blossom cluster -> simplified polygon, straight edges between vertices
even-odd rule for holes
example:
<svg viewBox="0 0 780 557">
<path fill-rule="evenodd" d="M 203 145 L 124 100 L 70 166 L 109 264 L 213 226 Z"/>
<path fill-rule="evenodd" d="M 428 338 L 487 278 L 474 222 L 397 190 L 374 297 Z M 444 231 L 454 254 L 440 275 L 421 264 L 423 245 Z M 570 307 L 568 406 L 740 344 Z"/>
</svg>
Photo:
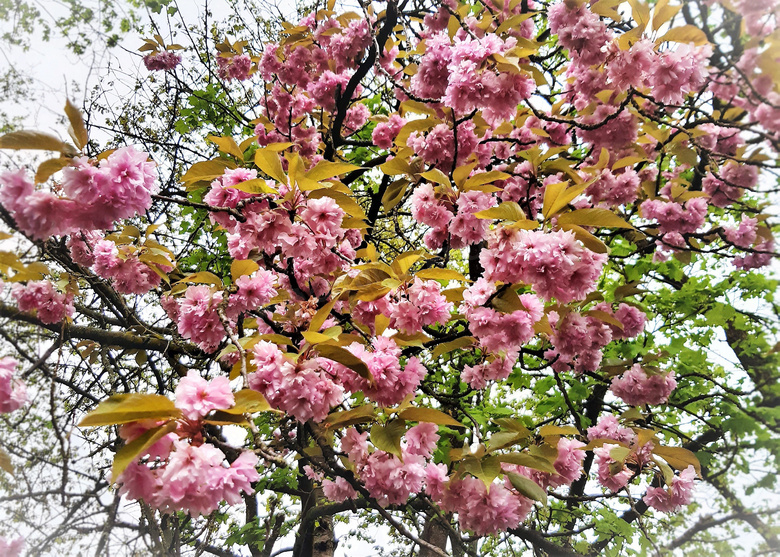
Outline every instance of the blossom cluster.
<svg viewBox="0 0 780 557">
<path fill-rule="evenodd" d="M 235 400 L 227 377 L 218 377 L 210 381 L 201 378 L 197 371 L 191 369 L 176 388 L 176 405 L 181 411 L 184 419 L 177 423 L 176 430 L 165 435 L 143 452 L 114 481 L 120 485 L 119 493 L 132 500 L 141 499 L 151 506 L 164 512 L 185 511 L 192 516 L 211 514 L 223 500 L 233 505 L 241 503 L 241 493 L 254 494 L 251 483 L 259 479 L 256 455 L 249 451 L 241 451 L 238 457 L 229 462 L 222 450 L 203 439 L 201 420 L 214 410 L 226 409 L 234 405 Z M 152 420 L 124 424 L 120 429 L 120 435 L 128 444 L 161 423 Z"/>
<path fill-rule="evenodd" d="M 620 398 L 626 403 L 632 406 L 638 406 L 646 404 L 660 404 L 665 403 L 677 384 L 673 372 L 654 374 L 650 374 L 637 363 L 620 376 L 613 379 L 610 388 L 611 392 Z"/>
<path fill-rule="evenodd" d="M 550 232 L 539 231 L 515 230 L 504 227 L 489 233 L 487 248 L 480 253 L 480 262 L 485 270 L 485 279 L 492 281 L 500 281 L 508 284 L 523 283 L 532 286 L 538 295 L 548 301 L 554 298 L 561 303 L 581 300 L 596 288 L 596 282 L 607 259 L 606 254 L 595 253 L 582 245 L 572 232 L 558 230 Z"/>
<path fill-rule="evenodd" d="M 64 319 L 72 317 L 74 311 L 73 300 L 73 293 L 69 291 L 64 293 L 58 292 L 52 281 L 44 280 L 42 281 L 31 281 L 26 284 L 16 283 L 11 287 L 11 294 L 16 300 L 19 309 L 24 312 L 34 312 L 40 321 L 45 324 L 61 323 Z"/>
<path fill-rule="evenodd" d="M 297 285 L 311 285 L 313 295 L 322 295 L 327 287 L 327 283 L 323 276 L 328 276 L 336 271 L 348 269 L 347 263 L 354 259 L 356 248 L 360 245 L 361 237 L 358 229 L 342 228 L 341 223 L 347 213 L 330 197 L 305 197 L 300 192 L 289 201 L 284 197 L 289 191 L 289 184 L 279 184 L 279 193 L 254 197 L 238 190 L 234 186 L 256 177 L 256 170 L 235 169 L 226 171 L 222 177 L 214 181 L 203 200 L 210 206 L 215 208 L 211 213 L 211 219 L 227 230 L 228 250 L 232 257 L 240 260 L 247 259 L 254 253 L 281 257 L 284 267 L 289 263 L 294 269 L 293 279 Z M 239 221 L 232 215 L 216 209 L 236 208 L 242 203 L 240 210 L 244 218 Z M 294 295 L 297 290 L 290 284 L 284 284 Z"/>
<path fill-rule="evenodd" d="M 148 155 L 131 147 L 125 147 L 115 151 L 96 165 L 85 157 L 74 159 L 71 165 L 63 168 L 61 186 L 64 196 L 59 196 L 51 192 L 36 190 L 34 184 L 22 170 L 0 174 L 0 203 L 11 213 L 20 229 L 35 239 L 46 239 L 52 236 L 68 234 L 77 230 L 108 230 L 116 220 L 127 218 L 143 212 L 151 206 L 152 196 L 157 190 L 156 176 L 153 162 L 148 162 Z"/>
<path fill-rule="evenodd" d="M 147 70 L 152 71 L 170 71 L 176 68 L 182 61 L 181 55 L 171 51 L 165 50 L 164 51 L 147 54 L 142 59 Z"/>
</svg>

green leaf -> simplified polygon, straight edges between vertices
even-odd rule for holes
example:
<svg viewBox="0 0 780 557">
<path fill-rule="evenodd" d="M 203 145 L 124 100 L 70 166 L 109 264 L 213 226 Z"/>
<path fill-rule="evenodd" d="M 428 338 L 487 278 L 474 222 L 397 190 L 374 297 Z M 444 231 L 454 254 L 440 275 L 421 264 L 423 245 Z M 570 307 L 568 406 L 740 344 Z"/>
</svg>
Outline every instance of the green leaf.
<svg viewBox="0 0 780 557">
<path fill-rule="evenodd" d="M 316 182 L 317 182 L 339 176 L 352 171 L 359 170 L 361 167 L 345 163 L 331 162 L 322 160 L 316 164 L 313 168 L 306 173 L 305 177 Z"/>
<path fill-rule="evenodd" d="M 375 413 L 375 407 L 371 404 L 366 404 L 356 408 L 331 414 L 326 418 L 325 423 L 331 427 L 345 427 L 365 422 L 372 421 Z"/>
<path fill-rule="evenodd" d="M 605 209 L 593 208 L 579 209 L 560 215 L 557 220 L 560 225 L 568 224 L 569 225 L 590 226 L 602 228 L 625 228 L 632 229 L 634 227 L 623 219 L 611 211 Z"/>
<path fill-rule="evenodd" d="M 318 345 L 316 350 L 321 357 L 335 361 L 349 368 L 359 375 L 373 384 L 373 378 L 366 364 L 359 358 L 344 348 L 332 345 Z"/>
<path fill-rule="evenodd" d="M 0 149 L 6 149 L 23 150 L 27 149 L 34 150 L 43 150 L 59 152 L 72 156 L 76 154 L 75 150 L 69 145 L 53 135 L 33 130 L 21 130 L 0 136 Z"/>
<path fill-rule="evenodd" d="M 660 446 L 653 449 L 653 454 L 661 457 L 672 467 L 678 470 L 684 470 L 689 466 L 693 466 L 697 473 L 701 478 L 701 465 L 695 454 L 689 450 L 681 447 L 666 447 Z"/>
<path fill-rule="evenodd" d="M 79 149 L 83 149 L 88 144 L 88 134 L 83 117 L 79 109 L 67 98 L 65 108 L 65 113 L 69 121 L 69 132 L 76 145 Z"/>
<path fill-rule="evenodd" d="M 397 415 L 401 418 L 409 421 L 426 422 L 448 426 L 461 427 L 466 428 L 463 424 L 442 411 L 430 408 L 406 408 Z"/>
<path fill-rule="evenodd" d="M 132 394 L 120 394 L 114 395 L 102 402 L 79 423 L 79 427 L 114 425 L 122 424 L 146 419 L 161 420 L 170 420 L 179 418 L 182 414 L 169 399 L 163 396 L 155 394 L 148 394 L 134 393 Z"/>
<path fill-rule="evenodd" d="M 507 476 L 515 489 L 522 495 L 532 500 L 541 502 L 543 505 L 547 506 L 548 504 L 546 492 L 534 481 L 520 474 L 513 472 L 508 472 Z"/>
<path fill-rule="evenodd" d="M 282 166 L 279 156 L 276 152 L 266 149 L 259 149 L 255 152 L 254 161 L 257 167 L 264 173 L 276 181 L 282 184 L 287 184 L 288 180 L 287 176 L 284 172 Z"/>
<path fill-rule="evenodd" d="M 264 396 L 259 392 L 252 389 L 243 389 L 235 393 L 235 403 L 233 407 L 225 409 L 221 411 L 229 414 L 248 414 L 271 411 L 275 411 L 270 405 Z"/>
<path fill-rule="evenodd" d="M 145 454 L 144 452 L 166 435 L 174 431 L 178 425 L 175 422 L 171 421 L 147 431 L 139 437 L 124 446 L 116 453 L 112 466 L 111 475 L 112 481 L 115 481 L 130 464 Z"/>
<path fill-rule="evenodd" d="M 402 454 L 401 449 L 401 438 L 406 430 L 404 420 L 391 420 L 387 425 L 376 424 L 371 428 L 370 435 L 370 439 L 373 445 L 378 449 L 394 455 L 401 458 Z"/>
<path fill-rule="evenodd" d="M 523 211 L 517 202 L 502 202 L 499 206 L 476 212 L 474 216 L 480 219 L 486 219 L 505 220 L 513 222 L 527 220 Z"/>
</svg>

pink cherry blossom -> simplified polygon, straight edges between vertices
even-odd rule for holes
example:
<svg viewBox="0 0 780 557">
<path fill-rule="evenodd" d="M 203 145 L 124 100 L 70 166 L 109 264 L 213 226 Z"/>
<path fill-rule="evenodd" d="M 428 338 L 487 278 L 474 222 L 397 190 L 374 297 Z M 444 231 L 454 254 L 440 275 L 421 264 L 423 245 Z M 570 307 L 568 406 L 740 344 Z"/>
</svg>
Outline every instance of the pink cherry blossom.
<svg viewBox="0 0 780 557">
<path fill-rule="evenodd" d="M 181 63 L 182 59 L 180 55 L 166 49 L 165 51 L 149 54 L 143 57 L 144 64 L 147 70 L 154 71 L 169 71 L 174 69 Z"/>
<path fill-rule="evenodd" d="M 27 396 L 26 385 L 20 378 L 16 377 L 15 371 L 18 365 L 17 361 L 9 357 L 0 358 L 0 413 L 10 413 L 22 407 L 27 401 Z"/>
<path fill-rule="evenodd" d="M 20 310 L 26 312 L 34 312 L 43 324 L 52 324 L 61 322 L 66 318 L 72 317 L 74 310 L 72 293 L 63 293 L 57 292 L 53 284 L 49 281 L 32 281 L 24 285 L 17 283 L 12 286 L 11 293 L 16 300 Z"/>
<path fill-rule="evenodd" d="M 613 379 L 610 388 L 611 392 L 620 398 L 627 404 L 634 406 L 639 406 L 645 404 L 661 404 L 667 401 L 668 397 L 677 385 L 673 371 L 665 374 L 649 374 L 638 364 L 636 364 L 622 375 Z"/>
<path fill-rule="evenodd" d="M 197 420 L 204 417 L 213 410 L 230 408 L 235 402 L 234 396 L 229 381 L 226 377 L 220 376 L 208 381 L 202 378 L 197 370 L 191 369 L 185 377 L 181 379 L 175 391 L 176 405 L 182 412 L 185 417 L 192 420 Z"/>
<path fill-rule="evenodd" d="M 682 506 L 690 504 L 693 498 L 694 481 L 696 476 L 695 470 L 693 466 L 689 466 L 672 479 L 672 484 L 668 488 L 656 487 L 649 487 L 646 494 L 643 498 L 644 502 L 649 506 L 659 511 L 668 513 L 678 511 Z"/>
</svg>

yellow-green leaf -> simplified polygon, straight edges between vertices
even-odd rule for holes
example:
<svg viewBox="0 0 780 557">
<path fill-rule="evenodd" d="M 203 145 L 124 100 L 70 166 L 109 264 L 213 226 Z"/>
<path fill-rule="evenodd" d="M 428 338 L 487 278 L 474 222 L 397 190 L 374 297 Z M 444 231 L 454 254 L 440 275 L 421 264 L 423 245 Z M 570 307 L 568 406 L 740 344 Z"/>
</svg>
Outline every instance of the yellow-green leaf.
<svg viewBox="0 0 780 557">
<path fill-rule="evenodd" d="M 120 394 L 114 395 L 102 402 L 79 423 L 79 427 L 100 426 L 122 424 L 145 419 L 164 420 L 177 419 L 181 414 L 172 401 L 162 395 L 134 393 L 134 394 Z"/>
<path fill-rule="evenodd" d="M 1 449 L 0 450 L 0 469 L 5 471 L 12 476 L 14 473 L 14 468 L 11 461 L 10 456 Z"/>
<path fill-rule="evenodd" d="M 375 407 L 371 404 L 366 404 L 349 410 L 333 413 L 326 418 L 325 423 L 331 427 L 346 427 L 360 423 L 364 423 L 372 420 L 375 412 Z"/>
<path fill-rule="evenodd" d="M 329 197 L 334 200 L 343 211 L 348 215 L 357 219 L 365 219 L 366 217 L 362 207 L 351 197 L 343 193 L 330 188 L 322 188 L 311 192 L 308 197 L 311 199 L 316 199 L 324 197 Z"/>
<path fill-rule="evenodd" d="M 24 150 L 22 149 L 55 151 L 65 154 L 75 155 L 74 148 L 53 135 L 33 130 L 21 130 L 0 136 L 0 149 L 7 149 Z"/>
<path fill-rule="evenodd" d="M 447 175 L 438 169 L 434 168 L 422 173 L 421 176 L 427 180 L 444 186 L 451 186 L 451 183 Z"/>
<path fill-rule="evenodd" d="M 287 184 L 288 180 L 287 176 L 284 172 L 282 166 L 279 156 L 276 152 L 266 149 L 258 149 L 255 153 L 254 160 L 257 167 L 264 173 L 276 181 L 282 184 Z"/>
<path fill-rule="evenodd" d="M 464 191 L 468 191 L 479 186 L 501 180 L 505 180 L 511 176 L 506 173 L 498 171 L 489 171 L 487 172 L 482 172 L 468 178 L 463 184 L 462 188 Z"/>
<path fill-rule="evenodd" d="M 360 169 L 361 167 L 346 163 L 332 162 L 322 160 L 304 175 L 305 177 L 316 182 L 328 179 L 348 173 Z"/>
<path fill-rule="evenodd" d="M 418 261 L 423 258 L 422 251 L 409 251 L 411 252 L 406 252 L 397 256 L 391 264 L 391 267 L 398 278 L 405 276 L 411 267 L 413 265 Z"/>
<path fill-rule="evenodd" d="M 62 169 L 70 163 L 72 159 L 65 157 L 61 157 L 57 158 L 49 159 L 39 165 L 35 175 L 35 182 L 40 184 L 44 182 L 55 173 Z"/>
<path fill-rule="evenodd" d="M 221 159 L 197 162 L 182 176 L 181 181 L 186 184 L 191 184 L 202 181 L 210 181 L 220 177 L 224 174 L 225 170 L 229 168 L 235 168 L 235 165 L 229 161 Z"/>
<path fill-rule="evenodd" d="M 397 456 L 401 459 L 401 438 L 405 432 L 405 424 L 403 420 L 392 420 L 386 425 L 376 424 L 371 428 L 370 439 L 373 445 L 378 449 Z"/>
<path fill-rule="evenodd" d="M 583 192 L 587 188 L 587 184 L 580 185 L 567 188 L 567 183 L 563 182 L 548 185 L 545 190 L 543 204 L 543 215 L 545 219 L 548 219 L 565 207 L 575 198 Z"/>
<path fill-rule="evenodd" d="M 522 495 L 535 501 L 539 501 L 546 506 L 548 504 L 546 492 L 534 481 L 522 475 L 515 472 L 508 472 L 507 475 L 513 487 Z"/>
<path fill-rule="evenodd" d="M 458 427 L 465 427 L 463 424 L 442 411 L 430 408 L 406 408 L 397 415 L 404 420 L 412 421 L 433 423 L 439 425 Z"/>
<path fill-rule="evenodd" d="M 370 371 L 365 363 L 359 358 L 344 348 L 332 345 L 317 345 L 317 351 L 321 357 L 332 360 L 347 367 L 365 379 L 373 383 L 373 378 Z"/>
<path fill-rule="evenodd" d="M 268 402 L 260 392 L 250 389 L 243 389 L 235 393 L 235 403 L 233 407 L 226 409 L 222 409 L 223 412 L 230 414 L 249 414 L 269 411 L 273 410 Z"/>
<path fill-rule="evenodd" d="M 560 426 L 549 424 L 542 427 L 538 432 L 540 436 L 545 437 L 549 436 L 570 435 L 576 435 L 580 432 L 575 427 L 571 426 Z"/>
<path fill-rule="evenodd" d="M 415 276 L 423 280 L 454 280 L 465 281 L 467 280 L 460 272 L 450 269 L 431 268 L 427 269 L 423 269 L 414 274 Z"/>
<path fill-rule="evenodd" d="M 701 477 L 701 465 L 695 454 L 689 450 L 681 447 L 666 447 L 660 446 L 653 449 L 654 454 L 661 457 L 672 467 L 679 470 L 684 470 L 689 466 L 693 466 L 697 474 Z"/>
<path fill-rule="evenodd" d="M 250 275 L 259 269 L 258 263 L 252 260 L 234 260 L 231 264 L 231 277 L 234 283 L 239 277 Z"/>
<path fill-rule="evenodd" d="M 597 253 L 608 253 L 609 249 L 606 244 L 578 225 L 570 224 L 561 224 L 560 228 L 564 230 L 568 230 L 574 233 L 576 238 L 585 245 L 588 249 Z"/>
<path fill-rule="evenodd" d="M 432 352 L 432 356 L 435 360 L 444 354 L 472 345 L 477 340 L 473 337 L 467 336 L 465 337 L 461 337 L 451 341 L 437 345 Z"/>
<path fill-rule="evenodd" d="M 177 425 L 174 421 L 170 421 L 162 425 L 154 428 L 147 431 L 137 438 L 124 446 L 116 453 L 112 466 L 111 475 L 112 481 L 116 481 L 119 476 L 130 464 L 145 455 L 145 451 L 166 435 L 172 432 L 176 429 Z"/>
<path fill-rule="evenodd" d="M 681 5 L 669 6 L 668 0 L 659 0 L 656 5 L 653 11 L 652 22 L 652 27 L 654 31 L 658 31 L 659 28 L 670 20 L 679 12 L 682 7 Z"/>
<path fill-rule="evenodd" d="M 563 214 L 558 217 L 558 225 L 571 224 L 582 226 L 589 226 L 603 228 L 635 228 L 613 212 L 606 209 L 594 208 L 588 208 L 584 209 L 579 209 Z"/>
<path fill-rule="evenodd" d="M 270 194 L 277 193 L 277 190 L 268 184 L 267 180 L 263 178 L 256 178 L 240 182 L 229 187 L 251 194 Z"/>
<path fill-rule="evenodd" d="M 217 146 L 220 152 L 231 155 L 242 161 L 244 160 L 244 156 L 243 151 L 232 137 L 222 137 L 210 135 L 206 138 Z"/>
<path fill-rule="evenodd" d="M 88 139 L 88 134 L 83 117 L 79 109 L 67 98 L 65 108 L 65 113 L 69 121 L 69 132 L 76 145 L 79 149 L 83 149 L 87 145 Z"/>
<path fill-rule="evenodd" d="M 516 202 L 502 202 L 498 207 L 494 207 L 474 213 L 475 216 L 480 219 L 488 219 L 505 220 L 514 222 L 519 221 L 526 220 L 524 212 Z"/>
<path fill-rule="evenodd" d="M 655 41 L 657 45 L 663 42 L 676 42 L 685 44 L 692 43 L 696 45 L 703 45 L 709 42 L 704 32 L 700 29 L 692 25 L 684 25 L 684 26 L 672 28 Z"/>
<path fill-rule="evenodd" d="M 557 472 L 549 460 L 523 452 L 523 453 L 514 452 L 497 456 L 503 462 L 519 465 L 554 474 Z"/>
<path fill-rule="evenodd" d="M 195 273 L 186 276 L 178 282 L 187 282 L 196 283 L 211 284 L 221 288 L 223 284 L 222 280 L 214 274 L 208 271 L 203 271 Z"/>
<path fill-rule="evenodd" d="M 628 0 L 629 3 L 632 9 L 632 17 L 637 24 L 637 28 L 644 30 L 650 20 L 650 9 L 648 5 L 640 0 Z"/>
</svg>

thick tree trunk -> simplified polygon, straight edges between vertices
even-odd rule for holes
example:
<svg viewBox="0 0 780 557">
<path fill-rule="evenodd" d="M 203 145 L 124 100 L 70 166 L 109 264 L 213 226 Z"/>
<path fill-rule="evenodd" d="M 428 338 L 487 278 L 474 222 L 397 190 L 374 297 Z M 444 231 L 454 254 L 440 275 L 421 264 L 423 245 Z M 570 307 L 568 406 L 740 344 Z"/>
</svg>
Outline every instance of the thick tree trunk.
<svg viewBox="0 0 780 557">
<path fill-rule="evenodd" d="M 442 524 L 440 518 L 436 516 L 432 516 L 427 518 L 422 534 L 421 539 L 429 543 L 445 552 L 447 551 L 447 544 L 449 532 L 446 526 Z M 417 557 L 439 557 L 436 553 L 429 548 L 422 546 Z"/>
</svg>

